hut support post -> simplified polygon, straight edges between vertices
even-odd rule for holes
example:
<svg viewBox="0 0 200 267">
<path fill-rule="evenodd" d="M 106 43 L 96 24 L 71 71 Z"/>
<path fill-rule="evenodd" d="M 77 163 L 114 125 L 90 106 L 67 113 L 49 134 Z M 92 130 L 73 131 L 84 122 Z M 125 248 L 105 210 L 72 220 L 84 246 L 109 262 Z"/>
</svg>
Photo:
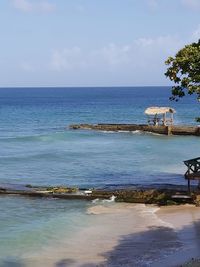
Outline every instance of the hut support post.
<svg viewBox="0 0 200 267">
<path fill-rule="evenodd" d="M 163 116 L 163 124 L 165 127 L 166 123 L 166 113 L 164 113 Z"/>
<path fill-rule="evenodd" d="M 190 179 L 188 179 L 188 191 L 189 195 L 191 191 L 190 184 Z"/>
<path fill-rule="evenodd" d="M 167 133 L 168 135 L 172 135 L 172 126 L 169 125 L 165 127 L 167 128 Z"/>
<path fill-rule="evenodd" d="M 173 113 L 171 113 L 171 125 L 173 125 L 173 119 L 174 121 L 173 114 Z"/>
<path fill-rule="evenodd" d="M 196 158 L 184 161 L 184 163 L 187 167 L 187 170 L 185 174 L 185 177 L 188 181 L 188 191 L 190 194 L 190 180 L 192 179 L 199 180 L 200 183 L 200 157 L 199 157 L 197 158 Z M 199 183 L 198 184 L 199 186 Z"/>
</svg>

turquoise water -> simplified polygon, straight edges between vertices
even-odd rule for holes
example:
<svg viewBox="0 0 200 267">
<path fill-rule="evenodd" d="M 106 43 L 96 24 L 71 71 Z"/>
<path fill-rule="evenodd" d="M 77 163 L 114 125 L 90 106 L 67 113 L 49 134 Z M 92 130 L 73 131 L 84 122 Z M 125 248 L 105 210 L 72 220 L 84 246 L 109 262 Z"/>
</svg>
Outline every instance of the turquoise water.
<svg viewBox="0 0 200 267">
<path fill-rule="evenodd" d="M 63 245 L 63 239 L 70 239 L 77 232 L 87 226 L 91 218 L 86 215 L 86 209 L 90 204 L 85 202 L 75 201 L 65 201 L 53 199 L 43 199 L 7 197 L 0 197 L 0 203 L 1 201 L 0 210 L 1 217 L 0 224 L 0 235 L 1 239 L 0 246 L 0 266 L 26 266 L 26 261 L 35 254 L 35 255 L 39 255 L 45 247 L 54 245 L 55 246 Z"/>
<path fill-rule="evenodd" d="M 0 229 L 2 241 L 1 239 L 0 250 L 3 256 L 9 256 L 9 249 L 11 248 L 17 251 L 18 249 L 27 252 L 35 246 L 37 250 L 38 241 L 42 246 L 48 244 L 49 240 L 54 239 L 61 238 L 64 232 L 58 230 L 66 227 L 66 228 L 70 229 L 71 234 L 75 232 L 79 221 L 81 220 L 82 214 L 85 210 L 87 205 L 84 202 L 64 201 L 48 199 L 43 199 L 41 204 L 41 199 L 29 199 L 10 197 L 1 197 L 1 207 L 0 209 L 1 215 Z M 73 213 L 76 213 L 77 222 L 73 221 Z M 6 206 L 12 213 L 4 212 Z"/>
<path fill-rule="evenodd" d="M 62 184 L 82 186 L 98 186 L 121 185 L 144 183 L 166 183 L 166 177 L 170 178 L 170 183 L 178 183 L 182 182 L 181 176 L 184 171 L 182 160 L 199 155 L 198 138 L 192 137 L 177 137 L 155 136 L 150 134 L 132 133 L 112 133 L 70 130 L 66 127 L 73 123 L 96 123 L 100 122 L 121 123 L 125 122 L 132 123 L 144 123 L 146 119 L 144 112 L 145 108 L 152 105 L 171 106 L 178 110 L 175 119 L 177 124 L 195 124 L 194 118 L 198 116 L 199 106 L 192 98 L 175 103 L 168 100 L 170 93 L 169 88 L 146 88 L 88 88 L 22 89 L 0 89 L 0 145 L 1 149 L 0 158 L 0 183 L 35 184 Z"/>
<path fill-rule="evenodd" d="M 182 161 L 186 159 L 199 156 L 200 146 L 199 137 L 181 137 L 176 136 L 170 137 L 137 132 L 129 133 L 114 133 L 87 131 L 78 131 L 69 130 L 68 126 L 72 123 L 101 123 L 105 122 L 114 123 L 142 123 L 146 121 L 144 110 L 149 106 L 170 106 L 176 108 L 175 123 L 180 124 L 195 124 L 194 118 L 199 115 L 199 106 L 193 98 L 184 99 L 177 103 L 168 101 L 170 93 L 169 88 L 163 87 L 152 88 L 146 87 L 142 88 L 48 88 L 0 89 L 0 145 L 1 149 L 0 156 L 0 183 L 48 185 L 73 185 L 81 187 L 115 187 L 139 184 L 162 183 L 185 184 L 183 176 L 185 169 Z M 86 226 L 89 219 L 85 212 L 89 203 L 72 202 L 57 200 L 43 200 L 8 197 L 0 197 L 0 255 L 2 266 L 6 266 L 4 261 L 20 258 L 24 254 L 33 252 L 59 239 L 65 231 L 69 235 Z"/>
</svg>

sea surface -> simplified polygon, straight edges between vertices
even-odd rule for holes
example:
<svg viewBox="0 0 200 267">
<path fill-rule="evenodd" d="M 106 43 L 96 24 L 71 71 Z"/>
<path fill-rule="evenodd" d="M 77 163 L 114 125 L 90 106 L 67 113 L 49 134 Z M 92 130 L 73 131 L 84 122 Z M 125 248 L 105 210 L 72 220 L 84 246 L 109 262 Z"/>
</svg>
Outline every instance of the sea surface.
<svg viewBox="0 0 200 267">
<path fill-rule="evenodd" d="M 143 110 L 150 106 L 169 106 L 176 109 L 175 124 L 183 124 L 196 125 L 195 117 L 199 116 L 199 105 L 194 97 L 187 97 L 177 102 L 169 101 L 170 87 L 138 87 L 128 88 L 118 87 L 116 88 L 0 88 L 0 184 L 64 185 L 93 188 L 115 188 L 141 184 L 186 184 L 183 176 L 185 169 L 183 161 L 200 155 L 200 142 L 198 137 L 166 136 L 137 132 L 101 132 L 77 130 L 70 130 L 68 125 L 78 123 L 143 123 L 147 120 Z M 69 237 L 92 222 L 91 218 L 87 213 L 87 209 L 94 204 L 76 201 L 30 199 L 11 197 L 0 197 L 0 266 L 26 266 L 24 260 L 30 255 L 49 245 L 56 244 L 64 234 Z"/>
</svg>

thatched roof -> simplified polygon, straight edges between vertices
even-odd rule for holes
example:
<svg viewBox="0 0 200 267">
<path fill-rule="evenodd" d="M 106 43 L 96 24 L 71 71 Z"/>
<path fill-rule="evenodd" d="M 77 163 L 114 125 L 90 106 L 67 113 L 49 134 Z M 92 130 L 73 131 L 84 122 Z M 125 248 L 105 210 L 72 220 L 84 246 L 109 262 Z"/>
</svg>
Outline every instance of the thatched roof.
<svg viewBox="0 0 200 267">
<path fill-rule="evenodd" d="M 168 112 L 170 113 L 174 113 L 176 112 L 175 109 L 168 107 L 150 107 L 145 110 L 145 114 L 149 115 L 164 114 Z"/>
</svg>

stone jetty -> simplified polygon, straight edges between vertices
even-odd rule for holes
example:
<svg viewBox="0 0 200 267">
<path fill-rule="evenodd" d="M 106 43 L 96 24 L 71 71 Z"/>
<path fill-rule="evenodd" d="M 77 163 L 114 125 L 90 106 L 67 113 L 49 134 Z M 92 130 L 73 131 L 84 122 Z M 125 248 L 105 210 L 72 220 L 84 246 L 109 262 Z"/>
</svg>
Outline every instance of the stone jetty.
<svg viewBox="0 0 200 267">
<path fill-rule="evenodd" d="M 133 132 L 134 131 L 148 132 L 153 133 L 167 135 L 182 135 L 186 136 L 187 135 L 200 136 L 200 127 L 196 126 L 173 125 L 166 126 L 162 125 L 157 125 L 137 124 L 112 124 L 108 123 L 106 124 L 102 123 L 98 124 L 73 124 L 69 126 L 70 129 L 74 129 L 75 130 L 80 129 L 87 130 L 110 131 L 116 132 L 121 131 Z"/>
</svg>

